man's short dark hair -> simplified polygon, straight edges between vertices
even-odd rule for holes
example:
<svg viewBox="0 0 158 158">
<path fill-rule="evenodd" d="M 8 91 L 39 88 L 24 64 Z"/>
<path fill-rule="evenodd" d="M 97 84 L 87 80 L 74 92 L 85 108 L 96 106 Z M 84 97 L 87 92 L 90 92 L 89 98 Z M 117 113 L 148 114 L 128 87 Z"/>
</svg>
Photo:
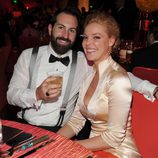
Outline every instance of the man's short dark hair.
<svg viewBox="0 0 158 158">
<path fill-rule="evenodd" d="M 54 27 L 54 23 L 55 24 L 57 20 L 57 16 L 61 13 L 65 13 L 73 16 L 76 17 L 76 18 L 78 22 L 78 30 L 80 26 L 79 27 L 80 23 L 80 18 L 81 14 L 78 8 L 74 7 L 65 7 L 65 8 L 57 10 L 54 14 L 50 21 L 50 22 Z"/>
</svg>

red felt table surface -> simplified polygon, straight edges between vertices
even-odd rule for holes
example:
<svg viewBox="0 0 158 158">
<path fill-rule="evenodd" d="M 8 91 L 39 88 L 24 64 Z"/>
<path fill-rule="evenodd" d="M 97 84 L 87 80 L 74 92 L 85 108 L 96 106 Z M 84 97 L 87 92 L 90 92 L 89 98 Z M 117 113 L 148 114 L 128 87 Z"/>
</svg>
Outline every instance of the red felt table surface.
<svg viewBox="0 0 158 158">
<path fill-rule="evenodd" d="M 27 158 L 87 158 L 90 156 L 92 156 L 94 158 L 116 158 L 115 156 L 110 153 L 105 152 L 103 151 L 99 151 L 93 152 L 87 149 L 73 141 L 66 138 L 55 133 L 42 129 L 32 125 L 19 123 L 19 122 L 4 120 L 2 120 L 2 125 L 11 127 L 19 129 L 25 132 L 30 133 L 38 138 L 42 136 L 47 135 L 49 136 L 49 139 L 53 139 L 56 140 L 47 145 L 39 149 L 35 152 L 30 155 L 27 156 Z M 36 145 L 25 150 L 19 151 L 14 153 L 10 158 L 16 158 L 22 155 L 36 147 L 43 143 L 45 142 L 43 142 L 41 143 Z M 5 151 L 11 147 L 3 143 L 0 150 Z"/>
<path fill-rule="evenodd" d="M 39 149 L 35 152 L 28 156 L 26 157 L 31 158 L 86 158 L 89 156 L 93 156 L 94 158 L 98 157 L 94 155 L 92 151 L 88 150 L 82 146 L 78 144 L 73 141 L 69 140 L 68 139 L 57 134 L 31 125 L 25 124 L 20 123 L 12 121 L 2 120 L 2 125 L 17 128 L 36 136 L 36 138 L 46 135 L 49 135 L 50 139 L 55 139 L 55 141 L 51 142 L 51 143 Z M 16 158 L 21 155 L 41 144 L 38 144 L 37 146 L 31 147 L 26 150 L 18 151 L 20 152 L 16 152 L 10 157 L 12 158 Z M 4 151 L 10 148 L 10 147 L 5 144 L 4 143 L 1 147 L 1 150 Z"/>
</svg>

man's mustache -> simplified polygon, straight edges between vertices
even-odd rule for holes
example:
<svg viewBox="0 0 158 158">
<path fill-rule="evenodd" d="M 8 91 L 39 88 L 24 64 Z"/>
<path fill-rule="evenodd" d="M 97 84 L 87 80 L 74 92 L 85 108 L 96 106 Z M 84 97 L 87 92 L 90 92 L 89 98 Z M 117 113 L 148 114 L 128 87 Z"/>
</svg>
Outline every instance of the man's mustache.
<svg viewBox="0 0 158 158">
<path fill-rule="evenodd" d="M 56 41 L 58 40 L 62 40 L 65 41 L 69 43 L 71 43 L 71 41 L 70 40 L 63 37 L 58 37 L 57 36 Z"/>
</svg>

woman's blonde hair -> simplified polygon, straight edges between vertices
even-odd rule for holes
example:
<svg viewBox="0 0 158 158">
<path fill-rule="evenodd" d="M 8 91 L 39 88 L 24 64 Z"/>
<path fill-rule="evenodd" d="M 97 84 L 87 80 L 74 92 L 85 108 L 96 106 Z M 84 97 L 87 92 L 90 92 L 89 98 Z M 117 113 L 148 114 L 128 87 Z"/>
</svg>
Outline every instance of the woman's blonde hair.
<svg viewBox="0 0 158 158">
<path fill-rule="evenodd" d="M 114 18 L 109 14 L 104 12 L 96 11 L 92 13 L 87 16 L 85 20 L 84 27 L 84 28 L 89 24 L 93 23 L 97 23 L 102 25 L 105 26 L 107 33 L 109 36 L 110 37 L 112 36 L 116 38 L 116 41 L 119 37 L 120 33 L 120 29 L 118 24 Z"/>
</svg>

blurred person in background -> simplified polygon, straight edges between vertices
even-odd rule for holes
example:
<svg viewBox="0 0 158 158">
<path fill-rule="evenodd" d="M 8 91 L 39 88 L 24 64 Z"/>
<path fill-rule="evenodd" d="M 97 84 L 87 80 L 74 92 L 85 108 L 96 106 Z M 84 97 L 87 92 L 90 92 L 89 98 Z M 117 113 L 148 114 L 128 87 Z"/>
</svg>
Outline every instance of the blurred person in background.
<svg viewBox="0 0 158 158">
<path fill-rule="evenodd" d="M 158 69 L 158 23 L 151 23 L 151 25 L 149 25 L 149 29 L 147 37 L 148 46 L 140 49 L 135 50 L 132 54 L 131 57 L 131 70 L 129 71 L 132 71 L 134 67 L 139 66 L 143 67 L 152 68 Z"/>
</svg>

